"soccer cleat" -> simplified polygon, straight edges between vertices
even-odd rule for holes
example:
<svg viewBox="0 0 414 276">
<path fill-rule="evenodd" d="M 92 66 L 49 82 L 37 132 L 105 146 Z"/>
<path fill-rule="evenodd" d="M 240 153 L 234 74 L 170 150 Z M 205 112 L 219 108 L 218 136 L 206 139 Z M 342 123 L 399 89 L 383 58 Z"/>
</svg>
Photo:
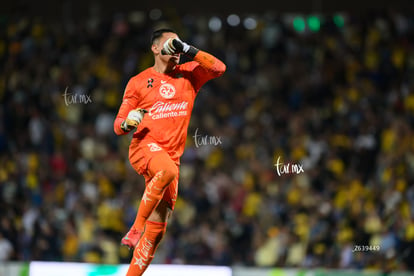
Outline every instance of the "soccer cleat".
<svg viewBox="0 0 414 276">
<path fill-rule="evenodd" d="M 139 231 L 132 228 L 127 232 L 127 234 L 122 238 L 121 243 L 121 245 L 126 246 L 131 250 L 133 250 L 138 243 L 144 232 L 145 231 Z"/>
</svg>

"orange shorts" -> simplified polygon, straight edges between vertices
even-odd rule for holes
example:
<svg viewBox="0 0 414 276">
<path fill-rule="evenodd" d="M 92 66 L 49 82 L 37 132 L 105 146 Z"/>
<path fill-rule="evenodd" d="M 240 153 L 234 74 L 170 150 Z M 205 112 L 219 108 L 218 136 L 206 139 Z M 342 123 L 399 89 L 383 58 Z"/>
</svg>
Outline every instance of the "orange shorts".
<svg viewBox="0 0 414 276">
<path fill-rule="evenodd" d="M 138 174 L 144 176 L 146 185 L 148 184 L 157 171 L 165 169 L 165 166 L 169 166 L 173 169 L 177 169 L 177 172 L 179 172 L 179 167 L 178 163 L 173 161 L 166 151 L 159 146 L 155 143 L 145 143 L 132 139 L 129 149 L 129 159 L 132 166 Z M 165 191 L 163 196 L 163 200 L 167 202 L 173 211 L 177 197 L 178 191 L 178 184 L 179 176 L 177 176 L 168 186 Z M 154 163 L 150 162 L 158 162 L 155 160 L 162 160 L 162 164 Z"/>
</svg>

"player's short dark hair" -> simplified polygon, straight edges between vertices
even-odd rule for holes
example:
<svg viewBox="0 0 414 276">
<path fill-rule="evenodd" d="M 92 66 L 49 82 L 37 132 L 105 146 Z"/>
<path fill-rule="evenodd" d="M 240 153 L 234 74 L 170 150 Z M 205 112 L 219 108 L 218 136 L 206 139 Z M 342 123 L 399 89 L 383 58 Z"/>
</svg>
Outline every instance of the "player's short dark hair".
<svg viewBox="0 0 414 276">
<path fill-rule="evenodd" d="M 165 33 L 176 33 L 175 30 L 174 30 L 170 28 L 161 28 L 156 30 L 152 33 L 151 40 L 151 45 L 155 43 L 153 42 L 158 39 Z"/>
</svg>

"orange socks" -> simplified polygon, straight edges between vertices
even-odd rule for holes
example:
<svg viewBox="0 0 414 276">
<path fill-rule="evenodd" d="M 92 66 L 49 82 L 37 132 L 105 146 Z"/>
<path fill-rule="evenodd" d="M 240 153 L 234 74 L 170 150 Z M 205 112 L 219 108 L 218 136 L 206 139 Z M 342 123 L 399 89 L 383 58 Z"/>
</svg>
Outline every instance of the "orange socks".
<svg viewBox="0 0 414 276">
<path fill-rule="evenodd" d="M 166 230 L 167 223 L 161 223 L 157 222 L 147 221 L 146 224 L 144 233 L 134 251 L 132 259 L 126 276 L 141 276 L 147 268 L 151 262 L 154 256 L 154 254 Z"/>
</svg>

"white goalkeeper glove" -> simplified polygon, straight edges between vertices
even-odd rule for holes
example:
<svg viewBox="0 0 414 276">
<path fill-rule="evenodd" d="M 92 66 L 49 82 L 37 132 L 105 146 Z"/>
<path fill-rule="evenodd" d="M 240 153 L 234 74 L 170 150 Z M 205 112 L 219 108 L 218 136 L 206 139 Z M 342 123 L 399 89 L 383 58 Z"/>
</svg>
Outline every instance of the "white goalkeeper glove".
<svg viewBox="0 0 414 276">
<path fill-rule="evenodd" d="M 127 118 L 121 123 L 121 129 L 127 132 L 138 126 L 139 123 L 141 123 L 145 113 L 148 113 L 148 111 L 144 109 L 138 108 L 137 109 L 131 110 L 128 114 Z"/>
<path fill-rule="evenodd" d="M 175 39 L 169 38 L 164 42 L 163 46 L 163 50 L 162 48 L 161 53 L 163 55 L 171 55 L 183 53 L 188 53 L 191 47 L 190 45 L 182 41 L 178 38 L 173 38 Z"/>
</svg>

